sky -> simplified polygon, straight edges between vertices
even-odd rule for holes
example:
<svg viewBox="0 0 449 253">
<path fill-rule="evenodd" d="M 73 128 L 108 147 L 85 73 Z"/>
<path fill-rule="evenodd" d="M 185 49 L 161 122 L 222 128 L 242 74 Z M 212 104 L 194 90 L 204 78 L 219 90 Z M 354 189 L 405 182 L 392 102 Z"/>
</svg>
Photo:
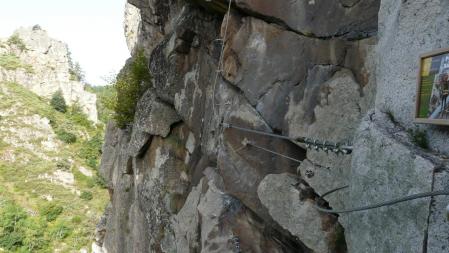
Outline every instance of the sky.
<svg viewBox="0 0 449 253">
<path fill-rule="evenodd" d="M 17 28 L 32 26 L 38 24 L 49 33 L 50 37 L 60 40 L 68 44 L 73 59 L 79 62 L 86 75 L 86 81 L 93 85 L 106 85 L 104 78 L 118 72 L 130 55 L 126 43 L 123 30 L 123 25 L 125 0 L 0 0 L 0 37 L 5 38 L 10 36 Z"/>
</svg>

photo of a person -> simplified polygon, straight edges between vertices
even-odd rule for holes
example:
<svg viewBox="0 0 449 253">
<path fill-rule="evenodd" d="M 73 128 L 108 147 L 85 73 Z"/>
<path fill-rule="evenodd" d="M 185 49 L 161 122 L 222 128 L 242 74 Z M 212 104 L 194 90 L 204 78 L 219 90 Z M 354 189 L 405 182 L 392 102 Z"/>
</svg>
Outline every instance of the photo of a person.
<svg viewBox="0 0 449 253">
<path fill-rule="evenodd" d="M 446 71 L 445 73 L 441 73 L 439 76 L 438 88 L 440 95 L 441 100 L 440 101 L 441 109 L 440 113 L 441 117 L 444 117 L 444 115 L 447 115 L 447 100 L 449 93 L 449 75 Z"/>
</svg>

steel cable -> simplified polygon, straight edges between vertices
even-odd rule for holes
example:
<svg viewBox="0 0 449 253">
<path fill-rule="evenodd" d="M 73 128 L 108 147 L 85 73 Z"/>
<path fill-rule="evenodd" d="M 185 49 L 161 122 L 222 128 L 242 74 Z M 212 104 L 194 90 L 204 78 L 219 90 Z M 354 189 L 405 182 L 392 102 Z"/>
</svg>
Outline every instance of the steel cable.
<svg viewBox="0 0 449 253">
<path fill-rule="evenodd" d="M 221 39 L 222 44 L 221 45 L 220 55 L 218 65 L 216 71 L 216 73 L 213 84 L 212 104 L 212 109 L 214 117 L 216 116 L 215 107 L 215 99 L 216 87 L 218 80 L 219 74 L 222 70 L 223 66 L 224 55 L 225 43 L 227 35 L 231 8 L 232 4 L 232 0 L 229 0 L 228 8 L 226 16 L 225 30 L 224 32 L 223 39 Z"/>
<path fill-rule="evenodd" d="M 326 152 L 333 152 L 337 154 L 341 153 L 344 154 L 348 154 L 352 153 L 352 146 L 329 142 L 326 141 L 322 142 L 315 139 L 310 138 L 302 137 L 295 138 L 277 134 L 251 129 L 246 128 L 237 126 L 227 123 L 222 123 L 223 127 L 230 128 L 250 133 L 267 136 L 280 139 L 288 140 L 293 142 L 297 142 L 306 144 L 306 148 L 311 149 L 317 150 L 322 150 Z"/>
<path fill-rule="evenodd" d="M 254 147 L 262 150 L 266 152 L 268 152 L 272 154 L 277 155 L 281 157 L 285 158 L 298 163 L 299 164 L 300 164 L 303 162 L 299 160 L 286 155 L 281 154 L 271 150 L 265 148 L 257 145 L 251 142 L 248 142 L 247 144 Z"/>
<path fill-rule="evenodd" d="M 339 214 L 357 212 L 362 211 L 379 208 L 381 207 L 394 205 L 399 203 L 413 200 L 423 198 L 444 195 L 449 195 L 449 190 L 438 190 L 440 191 L 435 191 L 415 194 L 395 199 L 382 202 L 361 207 L 349 208 L 351 209 L 336 210 L 326 209 L 315 205 L 315 207 L 318 211 L 326 213 Z M 347 186 L 341 187 L 333 190 L 323 195 L 322 197 L 329 194 L 334 192 L 349 187 Z"/>
</svg>

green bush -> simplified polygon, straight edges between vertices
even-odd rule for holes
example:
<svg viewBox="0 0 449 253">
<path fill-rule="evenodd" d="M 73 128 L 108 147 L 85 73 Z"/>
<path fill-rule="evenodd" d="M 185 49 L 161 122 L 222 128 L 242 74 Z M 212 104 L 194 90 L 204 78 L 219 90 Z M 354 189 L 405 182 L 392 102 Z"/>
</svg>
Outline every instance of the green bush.
<svg viewBox="0 0 449 253">
<path fill-rule="evenodd" d="M 94 176 L 94 180 L 97 186 L 102 187 L 100 188 L 106 189 L 108 187 L 107 184 L 106 180 L 100 175 L 98 173 L 97 171 L 97 174 Z"/>
<path fill-rule="evenodd" d="M 84 200 L 89 201 L 93 199 L 93 195 L 92 192 L 87 191 L 83 191 L 80 196 L 80 198 Z"/>
<path fill-rule="evenodd" d="M 18 249 L 23 246 L 23 242 L 25 235 L 23 229 L 23 223 L 27 217 L 26 212 L 20 207 L 12 203 L 7 203 L 0 211 L 0 247 L 13 251 Z"/>
<path fill-rule="evenodd" d="M 8 39 L 7 43 L 11 46 L 16 46 L 19 50 L 23 51 L 27 50 L 27 48 L 25 44 L 21 38 L 16 34 L 14 34 Z"/>
<path fill-rule="evenodd" d="M 88 118 L 87 116 L 82 110 L 78 103 L 75 103 L 70 107 L 69 114 L 71 120 L 78 125 L 83 126 L 87 128 L 91 128 L 92 127 L 92 123 Z"/>
<path fill-rule="evenodd" d="M 79 156 L 84 159 L 85 159 L 87 165 L 92 168 L 96 169 L 98 164 L 98 158 L 99 158 L 101 154 L 101 150 L 103 142 L 103 137 L 99 134 L 94 135 L 90 140 L 85 141 L 80 149 Z"/>
<path fill-rule="evenodd" d="M 94 177 L 89 177 L 84 181 L 86 182 L 86 186 L 89 188 L 94 188 L 96 185 L 96 183 L 94 179 L 92 178 Z"/>
<path fill-rule="evenodd" d="M 116 90 L 116 100 L 114 106 L 114 118 L 119 128 L 124 128 L 133 122 L 136 107 L 138 100 L 144 92 L 144 91 L 148 89 L 151 84 L 151 76 L 147 69 L 147 60 L 144 54 L 143 50 L 139 50 L 129 64 L 129 66 L 125 66 L 117 77 L 116 83 L 113 85 Z"/>
<path fill-rule="evenodd" d="M 61 240 L 69 236 L 72 231 L 73 230 L 69 227 L 63 222 L 57 222 L 50 230 L 50 234 L 52 238 L 59 240 Z"/>
<path fill-rule="evenodd" d="M 62 129 L 58 129 L 57 131 L 56 129 L 56 134 L 58 139 L 68 144 L 76 143 L 77 139 L 76 135 L 70 132 L 68 132 Z"/>
<path fill-rule="evenodd" d="M 64 98 L 61 90 L 57 90 L 53 95 L 51 99 L 50 104 L 54 109 L 60 112 L 65 113 L 67 110 L 67 106 L 66 102 Z"/>
<path fill-rule="evenodd" d="M 41 207 L 39 211 L 41 216 L 45 218 L 46 220 L 50 222 L 56 220 L 57 217 L 63 212 L 64 208 L 61 206 L 57 204 L 53 203 L 47 203 Z"/>
<path fill-rule="evenodd" d="M 46 228 L 46 222 L 40 219 L 28 216 L 24 209 L 11 202 L 7 202 L 0 210 L 0 247 L 9 251 L 20 252 L 34 252 L 37 250 L 47 248 L 49 242 L 45 237 L 44 232 Z"/>
<path fill-rule="evenodd" d="M 22 252 L 35 252 L 36 250 L 49 248 L 48 247 L 49 242 L 45 235 L 45 231 L 47 228 L 47 224 L 44 220 L 37 218 L 29 217 L 25 222 L 25 236 L 23 242 Z"/>
</svg>

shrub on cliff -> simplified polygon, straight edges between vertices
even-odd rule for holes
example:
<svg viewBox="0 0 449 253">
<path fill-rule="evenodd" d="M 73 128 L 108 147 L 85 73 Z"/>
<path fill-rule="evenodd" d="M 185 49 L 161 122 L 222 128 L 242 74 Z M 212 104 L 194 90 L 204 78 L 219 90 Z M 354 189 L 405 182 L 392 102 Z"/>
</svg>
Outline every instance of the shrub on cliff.
<svg viewBox="0 0 449 253">
<path fill-rule="evenodd" d="M 98 164 L 98 160 L 101 154 L 102 145 L 103 143 L 101 134 L 97 134 L 90 139 L 83 142 L 81 147 L 80 150 L 79 155 L 80 157 L 85 159 L 86 164 L 90 167 L 96 169 Z"/>
<path fill-rule="evenodd" d="M 128 125 L 133 122 L 137 102 L 146 89 L 148 89 L 151 84 L 151 76 L 147 68 L 147 60 L 144 54 L 143 50 L 139 50 L 136 54 L 122 70 L 119 74 L 115 83 L 114 86 L 116 90 L 116 99 L 113 108 L 115 113 L 114 118 L 119 128 L 124 128 Z"/>
<path fill-rule="evenodd" d="M 70 118 L 72 122 L 76 123 L 76 124 L 87 128 L 91 128 L 92 126 L 92 122 L 89 120 L 87 115 L 83 112 L 81 106 L 77 103 L 79 102 L 75 102 L 69 109 L 68 111 L 69 113 L 69 118 Z"/>
<path fill-rule="evenodd" d="M 77 140 L 77 139 L 76 135 L 63 129 L 57 129 L 56 132 L 57 138 L 67 144 L 71 144 L 76 142 Z"/>
<path fill-rule="evenodd" d="M 66 102 L 64 98 L 61 90 L 58 90 L 58 91 L 54 93 L 51 99 L 50 103 L 53 108 L 58 111 L 64 113 L 67 111 L 67 106 Z"/>
<path fill-rule="evenodd" d="M 28 49 L 27 48 L 25 44 L 21 38 L 16 34 L 14 34 L 8 39 L 7 43 L 11 46 L 16 46 L 20 51 L 24 51 Z"/>
</svg>

